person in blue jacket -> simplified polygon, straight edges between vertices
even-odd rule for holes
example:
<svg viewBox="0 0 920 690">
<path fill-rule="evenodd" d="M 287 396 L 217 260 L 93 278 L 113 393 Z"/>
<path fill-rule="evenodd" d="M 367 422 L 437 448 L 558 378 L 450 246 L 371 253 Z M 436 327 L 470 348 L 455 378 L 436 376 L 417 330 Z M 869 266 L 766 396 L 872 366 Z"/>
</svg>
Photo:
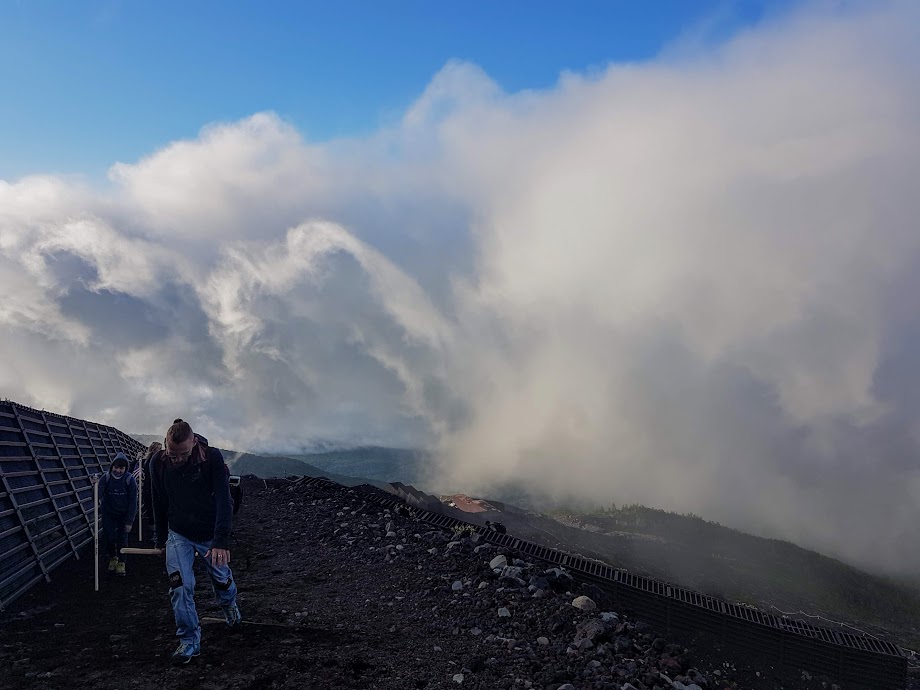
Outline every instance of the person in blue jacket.
<svg viewBox="0 0 920 690">
<path fill-rule="evenodd" d="M 100 513 L 105 544 L 105 554 L 109 556 L 108 571 L 120 576 L 126 575 L 125 557 L 120 550 L 127 545 L 127 534 L 131 531 L 137 510 L 137 501 L 138 491 L 135 479 L 128 471 L 128 458 L 120 451 L 113 460 L 108 471 L 99 478 Z"/>
<path fill-rule="evenodd" d="M 175 664 L 185 664 L 200 653 L 201 630 L 194 599 L 195 584 L 194 565 L 196 553 L 200 556 L 228 625 L 233 629 L 243 621 L 236 601 L 237 587 L 229 566 L 232 508 L 227 469 L 220 450 L 208 446 L 207 439 L 194 433 L 187 422 L 177 418 L 166 433 L 165 448 L 150 459 L 150 470 L 156 546 L 166 550 L 166 568 L 170 586 L 170 597 L 180 642 L 170 660 Z"/>
</svg>

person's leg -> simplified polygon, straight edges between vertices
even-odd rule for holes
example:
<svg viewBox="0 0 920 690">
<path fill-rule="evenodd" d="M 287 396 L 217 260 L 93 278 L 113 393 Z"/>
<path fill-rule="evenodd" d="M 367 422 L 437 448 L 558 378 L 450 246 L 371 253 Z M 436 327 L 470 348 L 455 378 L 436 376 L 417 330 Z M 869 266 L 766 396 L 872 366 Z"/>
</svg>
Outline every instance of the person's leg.
<svg viewBox="0 0 920 690">
<path fill-rule="evenodd" d="M 200 631 L 199 620 L 194 601 L 195 578 L 193 569 L 195 545 L 182 536 L 170 531 L 166 543 L 166 556 L 167 572 L 170 583 L 170 596 L 177 629 L 176 633 L 181 642 L 198 646 L 200 645 Z"/>
<path fill-rule="evenodd" d="M 127 521 L 127 515 L 118 515 L 113 518 L 115 522 L 115 531 L 114 536 L 116 556 L 121 563 L 125 563 L 125 556 L 122 552 L 121 549 L 127 546 L 127 535 L 124 528 Z"/>
<path fill-rule="evenodd" d="M 207 573 L 211 580 L 212 587 L 217 601 L 221 606 L 233 605 L 236 601 L 237 587 L 232 575 L 232 571 L 228 565 L 224 565 L 216 567 L 211 564 L 209 559 L 203 559 Z"/>
<path fill-rule="evenodd" d="M 211 582 L 213 591 L 216 599 L 223 611 L 228 624 L 232 627 L 241 622 L 242 618 L 236 602 L 237 586 L 233 578 L 229 565 L 213 566 L 208 558 L 203 558 L 206 570 Z"/>
<path fill-rule="evenodd" d="M 111 572 L 115 570 L 117 560 L 115 546 L 115 534 L 117 529 L 116 520 L 111 515 L 104 512 L 101 514 L 102 532 L 102 539 L 105 555 L 108 560 L 108 571 Z"/>
</svg>

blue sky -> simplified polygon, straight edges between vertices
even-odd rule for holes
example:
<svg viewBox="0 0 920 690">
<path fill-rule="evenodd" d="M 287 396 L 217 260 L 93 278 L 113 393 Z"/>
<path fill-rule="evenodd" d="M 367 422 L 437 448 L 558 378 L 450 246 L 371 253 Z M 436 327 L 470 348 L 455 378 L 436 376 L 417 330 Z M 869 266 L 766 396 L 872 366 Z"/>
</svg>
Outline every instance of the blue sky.
<svg viewBox="0 0 920 690">
<path fill-rule="evenodd" d="M 115 0 L 82 2 L 0 1 L 0 178 L 10 181 L 31 173 L 81 174 L 99 180 L 115 161 L 132 162 L 177 139 L 194 137 L 203 125 L 216 121 L 233 121 L 263 110 L 273 110 L 312 141 L 365 134 L 398 119 L 437 71 L 453 58 L 476 63 L 508 92 L 550 87 L 563 71 L 587 72 L 611 62 L 644 61 L 689 34 L 713 41 L 762 19 L 778 5 L 757 0 L 691 0 L 546 2 L 542 0 L 495 2 L 354 2 L 126 2 Z"/>
</svg>

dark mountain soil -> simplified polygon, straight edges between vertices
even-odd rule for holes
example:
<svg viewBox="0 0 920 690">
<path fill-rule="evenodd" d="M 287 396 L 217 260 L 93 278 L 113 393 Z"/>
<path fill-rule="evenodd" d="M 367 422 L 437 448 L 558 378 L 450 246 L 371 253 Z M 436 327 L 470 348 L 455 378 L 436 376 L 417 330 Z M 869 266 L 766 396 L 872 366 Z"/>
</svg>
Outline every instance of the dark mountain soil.
<svg viewBox="0 0 920 690">
<path fill-rule="evenodd" d="M 0 626 L 0 688 L 215 688 L 373 688 L 388 689 L 425 688 L 646 689 L 661 688 L 774 690 L 780 688 L 832 689 L 830 680 L 773 668 L 766 661 L 691 640 L 659 637 L 649 626 L 611 611 L 600 592 L 542 564 L 520 561 L 520 555 L 483 543 L 467 532 L 445 532 L 384 510 L 360 490 L 305 486 L 281 480 L 245 480 L 244 506 L 236 518 L 232 561 L 245 623 L 236 633 L 226 628 L 200 565 L 196 596 L 203 629 L 202 654 L 185 667 L 171 667 L 168 659 L 176 644 L 162 557 L 129 556 L 127 578 L 101 574 L 100 593 L 93 590 L 92 551 L 54 571 L 51 584 L 37 586 L 4 612 Z M 579 609 L 572 602 L 587 593 L 598 608 Z M 495 557 L 504 555 L 507 565 L 489 567 Z"/>
</svg>

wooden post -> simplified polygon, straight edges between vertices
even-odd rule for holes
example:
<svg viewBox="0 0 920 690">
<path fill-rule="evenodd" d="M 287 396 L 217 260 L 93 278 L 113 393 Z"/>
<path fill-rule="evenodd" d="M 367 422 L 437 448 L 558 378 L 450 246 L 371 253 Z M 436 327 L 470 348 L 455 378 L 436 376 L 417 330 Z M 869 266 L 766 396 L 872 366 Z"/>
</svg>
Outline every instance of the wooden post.
<svg viewBox="0 0 920 690">
<path fill-rule="evenodd" d="M 139 470 L 138 475 L 138 537 L 139 543 L 143 543 L 143 474 L 144 476 L 143 467 L 143 460 L 140 460 L 138 467 Z"/>
<path fill-rule="evenodd" d="M 95 579 L 95 591 L 99 592 L 99 490 L 98 488 L 99 482 L 98 475 L 93 483 L 94 513 L 94 527 Z"/>
</svg>

